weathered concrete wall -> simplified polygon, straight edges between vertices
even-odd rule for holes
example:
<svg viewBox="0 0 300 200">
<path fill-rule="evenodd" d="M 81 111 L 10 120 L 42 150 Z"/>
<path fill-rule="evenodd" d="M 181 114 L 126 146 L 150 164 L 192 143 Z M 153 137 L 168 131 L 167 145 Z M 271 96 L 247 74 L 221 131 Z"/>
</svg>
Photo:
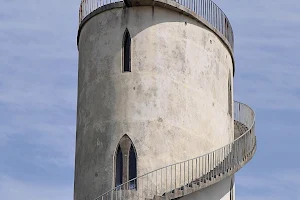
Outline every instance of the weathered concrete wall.
<svg viewBox="0 0 300 200">
<path fill-rule="evenodd" d="M 195 20 L 174 11 L 158 7 L 150 7 L 120 8 L 106 11 L 91 18 L 82 28 L 79 40 L 79 74 L 75 180 L 75 191 L 74 198 L 78 200 L 95 198 L 113 187 L 114 183 L 114 155 L 120 138 L 125 134 L 130 137 L 135 146 L 137 153 L 138 176 L 167 165 L 202 155 L 233 141 L 233 120 L 228 114 L 228 73 L 232 68 L 232 59 L 227 49 L 219 38 L 211 31 Z M 132 37 L 132 73 L 122 73 L 122 37 L 127 27 Z"/>
<path fill-rule="evenodd" d="M 235 193 L 234 195 L 235 186 L 233 185 L 232 187 L 231 182 L 233 179 L 233 177 L 229 177 L 213 185 L 198 191 L 190 194 L 179 199 L 182 200 L 235 200 Z M 230 191 L 233 190 L 232 192 Z"/>
</svg>

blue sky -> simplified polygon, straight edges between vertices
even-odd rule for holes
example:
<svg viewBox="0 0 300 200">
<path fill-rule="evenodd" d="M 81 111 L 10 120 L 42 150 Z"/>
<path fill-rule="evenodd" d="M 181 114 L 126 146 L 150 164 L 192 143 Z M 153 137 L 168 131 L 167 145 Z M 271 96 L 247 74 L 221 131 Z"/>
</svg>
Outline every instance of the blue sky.
<svg viewBox="0 0 300 200">
<path fill-rule="evenodd" d="M 70 200 L 73 196 L 73 185 L 77 84 L 77 54 L 76 39 L 78 24 L 78 14 L 79 0 L 53 0 L 49 1 L 33 0 L 0 0 L 0 100 L 0 198 L 7 200 L 29 199 L 34 200 Z M 260 1 L 214 0 L 229 17 L 235 33 L 235 48 L 236 70 L 234 82 L 235 99 L 248 104 L 256 111 L 257 119 L 256 131 L 258 138 L 258 150 L 253 160 L 236 175 L 236 183 L 237 199 L 248 200 L 300 200 L 300 163 L 299 159 L 300 125 L 300 71 L 298 67 L 300 60 L 299 48 L 300 18 L 300 0 L 268 0 Z"/>
</svg>

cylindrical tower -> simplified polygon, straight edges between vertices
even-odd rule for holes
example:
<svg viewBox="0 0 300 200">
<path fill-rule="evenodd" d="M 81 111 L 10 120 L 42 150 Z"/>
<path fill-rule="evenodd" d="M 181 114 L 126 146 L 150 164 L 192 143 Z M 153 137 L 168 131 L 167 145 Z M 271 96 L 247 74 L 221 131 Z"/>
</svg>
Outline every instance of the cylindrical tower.
<svg viewBox="0 0 300 200">
<path fill-rule="evenodd" d="M 234 69 L 233 48 L 233 38 L 230 42 L 229 21 L 216 11 L 216 16 L 211 16 L 211 22 L 205 19 L 195 11 L 202 12 L 206 1 L 200 1 L 184 0 L 194 3 L 193 9 L 177 2 L 170 0 L 129 1 L 103 4 L 92 1 L 90 11 L 86 9 L 84 0 L 81 9 L 81 20 L 78 35 L 79 63 L 78 76 L 78 94 L 75 173 L 75 185 L 74 200 L 91 200 L 117 186 L 131 179 L 162 167 L 202 155 L 228 144 L 234 140 L 234 131 L 232 87 Z M 226 188 L 220 197 L 206 199 L 232 199 L 233 178 L 229 177 L 216 185 L 206 189 L 206 194 L 215 193 L 214 188 Z M 135 189 L 140 186 L 135 182 L 129 189 Z M 211 3 L 211 9 L 216 8 Z"/>
</svg>

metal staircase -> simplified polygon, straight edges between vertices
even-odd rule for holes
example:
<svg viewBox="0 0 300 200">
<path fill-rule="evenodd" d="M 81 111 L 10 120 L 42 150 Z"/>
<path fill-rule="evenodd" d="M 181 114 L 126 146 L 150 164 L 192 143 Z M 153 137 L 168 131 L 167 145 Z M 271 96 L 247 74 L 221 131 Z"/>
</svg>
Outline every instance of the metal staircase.
<svg viewBox="0 0 300 200">
<path fill-rule="evenodd" d="M 176 199 L 202 189 L 214 184 L 232 175 L 244 166 L 253 156 L 256 150 L 255 121 L 255 115 L 253 110 L 248 106 L 242 103 L 236 102 L 234 104 L 234 110 L 235 140 L 231 143 L 207 154 L 178 163 L 173 164 L 156 170 L 131 180 L 109 191 L 94 200 L 162 200 L 168 199 L 166 200 Z"/>
</svg>

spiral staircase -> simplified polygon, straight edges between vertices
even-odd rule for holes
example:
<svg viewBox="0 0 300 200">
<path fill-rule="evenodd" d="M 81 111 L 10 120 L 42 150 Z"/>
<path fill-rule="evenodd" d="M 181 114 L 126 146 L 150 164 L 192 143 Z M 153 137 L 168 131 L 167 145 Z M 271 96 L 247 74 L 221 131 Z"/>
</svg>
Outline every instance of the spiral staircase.
<svg viewBox="0 0 300 200">
<path fill-rule="evenodd" d="M 251 160 L 256 150 L 255 121 L 255 115 L 253 110 L 248 106 L 239 102 L 234 102 L 234 118 L 235 140 L 231 143 L 221 148 L 204 155 L 178 163 L 173 164 L 156 170 L 131 180 L 109 191 L 94 200 L 141 200 L 167 200 L 176 199 L 210 186 L 226 178 L 231 176 Z"/>
<path fill-rule="evenodd" d="M 109 191 L 94 199 L 95 200 L 164 200 L 176 199 L 210 186 L 226 178 L 231 176 L 251 160 L 256 150 L 255 121 L 255 115 L 253 110 L 248 106 L 239 102 L 234 102 L 234 141 L 229 144 L 204 155 L 178 163 L 173 164 L 153 171 L 131 180 Z M 169 4 L 175 8 L 187 9 L 204 20 L 204 24 L 218 35 L 233 53 L 234 39 L 232 29 L 228 19 L 221 9 L 210 0 L 151 0 L 152 2 Z M 117 6 L 124 7 L 123 0 L 82 0 L 79 12 L 79 17 L 80 27 L 99 9 L 114 4 L 118 4 Z M 140 0 L 135 2 L 144 2 Z"/>
</svg>

